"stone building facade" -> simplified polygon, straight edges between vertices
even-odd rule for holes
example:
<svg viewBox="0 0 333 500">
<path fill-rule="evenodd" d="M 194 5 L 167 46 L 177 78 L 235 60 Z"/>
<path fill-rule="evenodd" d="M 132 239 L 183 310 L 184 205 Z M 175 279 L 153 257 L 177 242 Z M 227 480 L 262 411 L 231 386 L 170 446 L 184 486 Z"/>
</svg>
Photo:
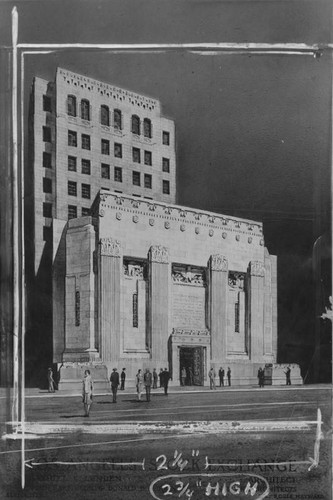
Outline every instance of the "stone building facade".
<svg viewBox="0 0 333 500">
<path fill-rule="evenodd" d="M 195 385 L 206 385 L 209 368 L 231 368 L 233 384 L 256 384 L 258 368 L 266 365 L 276 370 L 277 342 L 277 291 L 276 258 L 265 248 L 261 223 L 150 200 L 137 199 L 132 196 L 101 191 L 92 206 L 92 216 L 69 221 L 64 233 L 63 254 L 66 264 L 65 274 L 54 274 L 55 286 L 64 286 L 64 304 L 54 318 L 54 354 L 56 362 L 63 363 L 61 384 L 62 388 L 73 381 L 73 372 L 87 365 L 98 367 L 100 377 L 105 366 L 108 374 L 113 367 L 126 367 L 128 380 L 133 382 L 138 368 L 168 368 L 172 376 L 172 384 L 180 385 L 180 369 L 192 367 Z M 273 383 L 285 383 L 285 376 L 280 374 Z"/>
<path fill-rule="evenodd" d="M 26 185 L 31 185 L 29 194 L 30 212 L 34 220 L 29 229 L 33 235 L 34 245 L 34 268 L 37 275 L 48 240 L 52 239 L 52 219 L 64 220 L 89 215 L 92 202 L 101 188 L 140 197 L 174 203 L 176 199 L 175 123 L 162 115 L 160 101 L 63 69 L 57 68 L 55 80 L 50 82 L 38 77 L 34 79 L 31 97 L 29 122 L 30 162 Z"/>
<path fill-rule="evenodd" d="M 110 369 L 126 367 L 128 383 L 133 382 L 138 368 L 168 368 L 176 385 L 180 383 L 181 368 L 193 373 L 193 385 L 205 385 L 210 368 L 231 368 L 233 384 L 256 384 L 258 367 L 266 365 L 269 383 L 284 383 L 283 368 L 277 366 L 277 295 L 276 258 L 264 247 L 262 223 L 212 213 L 176 205 L 176 155 L 174 122 L 162 115 L 159 101 L 58 67 L 55 80 L 51 82 L 35 77 L 29 110 L 29 159 L 25 183 L 28 304 L 33 335 L 27 344 L 32 360 L 38 348 L 43 359 L 57 364 L 60 371 L 59 389 L 77 388 L 87 365 L 92 369 L 96 388 L 107 388 Z M 296 367 L 293 374 L 300 379 Z"/>
</svg>

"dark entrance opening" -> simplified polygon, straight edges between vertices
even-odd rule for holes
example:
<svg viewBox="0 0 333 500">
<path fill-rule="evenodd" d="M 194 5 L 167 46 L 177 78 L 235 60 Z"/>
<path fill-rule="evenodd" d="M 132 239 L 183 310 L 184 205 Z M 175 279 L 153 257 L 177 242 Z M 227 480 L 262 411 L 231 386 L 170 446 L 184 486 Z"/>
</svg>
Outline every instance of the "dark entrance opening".
<svg viewBox="0 0 333 500">
<path fill-rule="evenodd" d="M 204 356 L 203 347 L 180 347 L 180 379 L 181 385 L 194 386 L 192 385 L 200 386 L 204 385 Z"/>
</svg>

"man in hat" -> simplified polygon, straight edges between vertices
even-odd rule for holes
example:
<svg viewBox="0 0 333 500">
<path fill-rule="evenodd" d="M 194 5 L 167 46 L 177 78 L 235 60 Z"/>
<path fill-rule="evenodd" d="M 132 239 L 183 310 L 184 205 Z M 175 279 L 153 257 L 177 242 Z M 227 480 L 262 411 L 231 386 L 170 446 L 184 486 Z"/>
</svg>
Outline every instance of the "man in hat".
<svg viewBox="0 0 333 500">
<path fill-rule="evenodd" d="M 112 373 L 110 377 L 111 389 L 113 397 L 113 403 L 116 403 L 117 393 L 118 388 L 119 384 L 119 375 L 117 371 L 117 368 L 114 368 Z"/>
</svg>

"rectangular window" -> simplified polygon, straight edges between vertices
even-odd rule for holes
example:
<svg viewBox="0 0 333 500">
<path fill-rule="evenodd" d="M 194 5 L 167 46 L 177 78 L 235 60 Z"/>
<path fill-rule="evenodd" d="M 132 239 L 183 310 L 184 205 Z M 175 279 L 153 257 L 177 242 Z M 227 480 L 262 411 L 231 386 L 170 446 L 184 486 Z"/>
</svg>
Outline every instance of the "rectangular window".
<svg viewBox="0 0 333 500">
<path fill-rule="evenodd" d="M 52 158 L 51 153 L 43 152 L 43 167 L 48 168 L 52 168 L 51 159 Z"/>
<path fill-rule="evenodd" d="M 135 293 L 133 295 L 132 309 L 133 308 L 132 312 L 133 316 L 133 323 L 132 323 L 134 328 L 138 328 L 138 295 L 139 294 Z"/>
<path fill-rule="evenodd" d="M 110 144 L 109 140 L 103 139 L 101 141 L 101 153 L 107 155 L 111 154 L 110 153 Z"/>
<path fill-rule="evenodd" d="M 152 153 L 149 151 L 145 151 L 144 154 L 144 164 L 147 165 L 151 166 L 152 164 Z"/>
<path fill-rule="evenodd" d="M 43 178 L 43 192 L 46 193 L 52 193 L 52 180 L 49 178 Z"/>
<path fill-rule="evenodd" d="M 140 149 L 136 148 L 132 148 L 132 154 L 133 162 L 140 163 Z"/>
<path fill-rule="evenodd" d="M 81 210 L 82 216 L 90 216 L 90 208 L 82 207 L 82 212 Z"/>
<path fill-rule="evenodd" d="M 163 145 L 170 145 L 170 133 L 165 131 L 163 131 L 162 134 L 162 141 Z"/>
<path fill-rule="evenodd" d="M 46 217 L 51 218 L 52 216 L 52 204 L 50 203 L 44 202 L 43 205 L 43 217 Z"/>
<path fill-rule="evenodd" d="M 122 168 L 118 167 L 114 167 L 114 180 L 118 182 L 122 182 Z"/>
<path fill-rule="evenodd" d="M 133 171 L 132 173 L 132 177 L 133 185 L 139 186 L 141 185 L 140 178 L 140 172 Z"/>
<path fill-rule="evenodd" d="M 69 220 L 75 218 L 77 218 L 77 207 L 72 205 L 68 205 L 68 218 Z"/>
<path fill-rule="evenodd" d="M 68 145 L 73 147 L 77 147 L 77 132 L 69 130 L 68 133 Z"/>
<path fill-rule="evenodd" d="M 110 165 L 102 163 L 101 166 L 101 177 L 106 179 L 110 179 Z"/>
<path fill-rule="evenodd" d="M 151 189 L 152 187 L 152 176 L 149 174 L 144 174 L 144 187 L 147 188 Z"/>
<path fill-rule="evenodd" d="M 75 292 L 75 326 L 80 326 L 80 292 L 81 291 L 77 290 Z"/>
<path fill-rule="evenodd" d="M 68 181 L 68 195 L 73 196 L 77 196 L 77 183 L 73 181 Z"/>
<path fill-rule="evenodd" d="M 68 156 L 68 171 L 72 171 L 76 172 L 77 168 L 77 158 L 72 156 Z"/>
<path fill-rule="evenodd" d="M 43 141 L 46 142 L 51 142 L 51 131 L 50 127 L 43 126 Z"/>
<path fill-rule="evenodd" d="M 115 143 L 114 146 L 114 156 L 118 158 L 122 158 L 122 144 L 119 143 Z"/>
<path fill-rule="evenodd" d="M 81 170 L 82 174 L 85 174 L 90 175 L 91 171 L 91 164 L 90 160 L 84 159 L 82 159 L 81 162 Z"/>
<path fill-rule="evenodd" d="M 43 95 L 43 111 L 50 112 L 51 112 L 51 98 L 49 96 Z"/>
<path fill-rule="evenodd" d="M 81 192 L 82 198 L 90 199 L 91 193 L 91 186 L 87 184 L 82 184 L 81 188 Z"/>
<path fill-rule="evenodd" d="M 235 305 L 235 332 L 239 333 L 239 302 L 236 302 Z"/>
<path fill-rule="evenodd" d="M 163 194 L 170 194 L 170 185 L 169 181 L 165 180 L 163 180 Z"/>
<path fill-rule="evenodd" d="M 51 227 L 47 226 L 43 226 L 43 241 L 47 242 L 51 242 L 52 236 Z"/>
<path fill-rule="evenodd" d="M 167 158 L 163 158 L 162 161 L 162 171 L 168 173 L 170 172 L 170 160 Z"/>
<path fill-rule="evenodd" d="M 90 136 L 85 134 L 82 134 L 82 149 L 90 150 Z"/>
</svg>

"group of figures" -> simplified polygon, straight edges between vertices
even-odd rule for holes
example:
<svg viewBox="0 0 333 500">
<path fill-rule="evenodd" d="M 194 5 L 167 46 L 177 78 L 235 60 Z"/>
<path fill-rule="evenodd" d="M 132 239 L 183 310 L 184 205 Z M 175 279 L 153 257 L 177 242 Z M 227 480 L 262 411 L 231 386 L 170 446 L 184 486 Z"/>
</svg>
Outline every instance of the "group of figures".
<svg viewBox="0 0 333 500">
<path fill-rule="evenodd" d="M 189 367 L 184 367 L 186 366 L 182 367 L 180 374 L 180 378 L 181 386 L 190 385 L 190 386 L 194 385 L 194 379 L 193 370 L 191 366 Z"/>
<path fill-rule="evenodd" d="M 162 367 L 159 374 L 157 374 L 156 368 L 153 369 L 153 373 L 151 373 L 149 368 L 147 368 L 144 373 L 140 368 L 136 375 L 136 386 L 138 401 L 141 401 L 141 397 L 145 388 L 146 396 L 146 401 L 150 403 L 151 395 L 151 389 L 156 389 L 158 380 L 159 378 L 159 386 L 164 389 L 164 394 L 168 396 L 168 387 L 169 381 L 171 377 L 169 372 L 166 367 L 163 371 Z"/>
<path fill-rule="evenodd" d="M 215 381 L 216 375 L 215 369 L 212 367 L 209 372 L 210 386 L 211 391 L 216 389 L 216 385 Z M 221 366 L 218 373 L 220 386 L 221 387 L 225 386 L 224 385 L 225 371 Z M 231 370 L 228 366 L 227 373 L 228 386 L 231 386 Z"/>
<path fill-rule="evenodd" d="M 260 367 L 258 370 L 257 376 L 258 378 L 258 384 L 260 388 L 264 387 L 265 383 L 265 371 L 264 369 Z M 288 366 L 286 371 L 284 372 L 286 376 L 286 385 L 291 385 L 291 371 L 290 366 Z"/>
</svg>

